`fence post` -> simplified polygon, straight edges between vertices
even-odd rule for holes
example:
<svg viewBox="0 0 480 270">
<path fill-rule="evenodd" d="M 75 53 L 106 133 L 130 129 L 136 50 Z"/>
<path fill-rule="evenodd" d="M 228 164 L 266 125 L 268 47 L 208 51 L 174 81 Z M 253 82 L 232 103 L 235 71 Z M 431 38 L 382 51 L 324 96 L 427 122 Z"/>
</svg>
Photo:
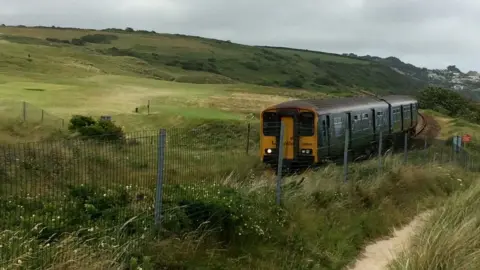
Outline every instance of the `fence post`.
<svg viewBox="0 0 480 270">
<path fill-rule="evenodd" d="M 155 199 L 155 225 L 160 225 L 161 219 L 162 202 L 163 188 L 164 173 L 165 161 L 165 157 L 166 135 L 166 130 L 161 128 L 158 137 L 157 170 L 156 196 Z"/>
<path fill-rule="evenodd" d="M 408 132 L 405 132 L 404 137 L 404 162 L 406 165 L 408 158 Z"/>
<path fill-rule="evenodd" d="M 26 103 L 27 102 L 23 101 L 23 121 L 26 122 L 27 113 L 26 108 Z"/>
<path fill-rule="evenodd" d="M 150 113 L 150 100 L 148 100 L 147 111 L 147 115 L 151 114 Z"/>
<path fill-rule="evenodd" d="M 343 174 L 344 182 L 347 182 L 348 176 L 348 156 L 349 144 L 349 140 L 350 134 L 348 126 L 347 126 L 345 134 L 344 151 L 344 170 Z"/>
<path fill-rule="evenodd" d="M 284 149 L 283 145 L 284 137 L 284 124 L 285 123 L 281 122 L 280 133 L 279 140 L 277 144 L 278 146 L 278 162 L 277 166 L 276 187 L 276 204 L 279 205 L 281 204 L 281 190 L 282 174 L 284 154 Z"/>
<path fill-rule="evenodd" d="M 251 124 L 252 123 L 248 123 L 247 128 L 247 135 L 246 148 L 246 152 L 247 156 L 249 154 L 250 140 Z"/>
<path fill-rule="evenodd" d="M 383 138 L 383 131 L 380 131 L 379 136 L 378 154 L 379 164 L 379 173 L 383 172 L 382 171 L 382 164 L 383 166 L 382 157 L 382 150 Z"/>
</svg>

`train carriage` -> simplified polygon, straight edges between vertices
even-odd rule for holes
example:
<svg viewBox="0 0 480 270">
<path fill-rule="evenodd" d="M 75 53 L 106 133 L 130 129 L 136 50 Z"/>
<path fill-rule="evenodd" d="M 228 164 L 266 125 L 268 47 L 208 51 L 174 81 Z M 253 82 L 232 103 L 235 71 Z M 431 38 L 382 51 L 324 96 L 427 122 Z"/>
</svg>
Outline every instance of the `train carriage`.
<svg viewBox="0 0 480 270">
<path fill-rule="evenodd" d="M 284 165 L 308 166 L 341 156 L 344 152 L 346 131 L 350 134 L 348 145 L 349 150 L 355 154 L 368 154 L 375 150 L 378 143 L 380 131 L 384 134 L 383 138 L 386 143 L 390 140 L 395 141 L 406 132 L 413 136 L 417 122 L 418 101 L 411 97 L 398 95 L 390 95 L 383 97 L 357 97 L 326 99 L 294 100 L 281 103 L 263 110 L 261 114 L 260 154 L 263 162 L 274 165 L 278 162 L 278 155 L 279 143 L 283 143 L 284 151 Z M 281 123 L 283 123 L 285 130 L 283 142 L 280 142 L 280 131 Z"/>
</svg>

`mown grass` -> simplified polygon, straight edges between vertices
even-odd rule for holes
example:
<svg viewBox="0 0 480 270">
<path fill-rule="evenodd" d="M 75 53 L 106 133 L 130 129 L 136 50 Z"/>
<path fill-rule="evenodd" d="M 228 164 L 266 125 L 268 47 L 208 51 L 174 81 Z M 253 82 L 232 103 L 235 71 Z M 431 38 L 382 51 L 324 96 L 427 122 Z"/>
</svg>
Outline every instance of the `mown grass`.
<svg viewBox="0 0 480 270">
<path fill-rule="evenodd" d="M 121 266 L 131 270 L 137 262 L 143 269 L 181 268 L 210 269 L 341 269 L 352 261 L 366 242 L 388 234 L 391 227 L 402 225 L 422 210 L 434 206 L 457 190 L 468 189 L 472 175 L 451 164 L 438 165 L 422 153 L 412 154 L 411 164 L 404 166 L 401 162 L 402 157 L 389 157 L 384 160 L 383 173 L 378 173 L 378 160 L 351 165 L 348 184 L 342 183 L 342 167 L 330 166 L 298 176 L 286 177 L 283 187 L 282 207 L 275 206 L 275 180 L 258 165 L 256 153 L 250 156 L 243 152 L 245 135 L 237 128 L 209 124 L 189 132 L 204 135 L 193 137 L 187 132 L 170 133 L 166 155 L 163 201 L 163 218 L 161 230 L 155 230 L 153 216 L 156 175 L 156 135 L 130 136 L 125 145 L 73 140 L 50 141 L 43 144 L 10 147 L 0 153 L 8 153 L 0 163 L 4 179 L 2 185 L 0 236 L 11 245 L 2 245 L 2 267 L 14 269 L 18 264 L 43 269 L 116 269 Z M 209 135 L 219 128 L 228 131 L 214 141 Z M 456 177 L 461 177 L 464 182 L 457 182 Z"/>
</svg>

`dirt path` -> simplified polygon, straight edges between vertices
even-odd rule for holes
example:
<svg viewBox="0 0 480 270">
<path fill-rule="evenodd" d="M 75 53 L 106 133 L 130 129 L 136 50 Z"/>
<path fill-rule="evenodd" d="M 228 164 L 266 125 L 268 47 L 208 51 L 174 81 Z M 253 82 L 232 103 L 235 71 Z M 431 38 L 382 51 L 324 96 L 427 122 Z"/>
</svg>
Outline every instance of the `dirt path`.
<svg viewBox="0 0 480 270">
<path fill-rule="evenodd" d="M 429 210 L 415 217 L 414 220 L 400 230 L 394 229 L 393 235 L 391 238 L 384 240 L 380 240 L 366 247 L 362 255 L 349 270 L 385 270 L 388 263 L 396 257 L 398 253 L 402 251 L 408 244 L 410 238 L 413 234 L 424 222 L 430 213 Z"/>
</svg>

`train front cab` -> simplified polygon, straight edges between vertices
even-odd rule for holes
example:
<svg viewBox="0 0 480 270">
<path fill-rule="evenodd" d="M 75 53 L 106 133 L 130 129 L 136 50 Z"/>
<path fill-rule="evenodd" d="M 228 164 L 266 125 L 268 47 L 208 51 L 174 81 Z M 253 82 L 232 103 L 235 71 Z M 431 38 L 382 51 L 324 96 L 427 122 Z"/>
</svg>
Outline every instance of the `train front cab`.
<svg viewBox="0 0 480 270">
<path fill-rule="evenodd" d="M 263 162 L 274 167 L 278 164 L 278 152 L 279 150 L 281 123 L 284 123 L 284 128 L 283 149 L 283 165 L 290 168 L 307 167 L 318 162 L 317 149 L 317 126 L 318 118 L 315 110 L 292 108 L 287 108 L 277 109 L 268 109 L 262 112 L 261 117 L 260 155 Z"/>
</svg>

